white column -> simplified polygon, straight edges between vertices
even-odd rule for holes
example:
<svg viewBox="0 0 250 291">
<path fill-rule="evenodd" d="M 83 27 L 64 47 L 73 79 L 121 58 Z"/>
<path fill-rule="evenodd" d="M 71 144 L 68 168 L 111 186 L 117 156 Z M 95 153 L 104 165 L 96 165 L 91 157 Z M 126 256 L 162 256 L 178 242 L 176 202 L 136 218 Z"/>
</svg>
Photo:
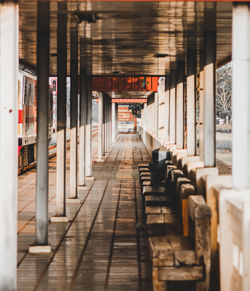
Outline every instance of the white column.
<svg viewBox="0 0 250 291">
<path fill-rule="evenodd" d="M 0 86 L 0 176 L 0 291 L 16 290 L 16 275 L 17 253 L 17 170 L 18 161 L 17 156 L 18 152 L 17 135 L 17 126 L 18 122 L 17 105 L 18 96 L 17 92 L 18 52 L 18 34 L 19 30 L 18 25 L 18 3 L 8 2 L 0 5 Z"/>
<path fill-rule="evenodd" d="M 104 146 L 105 154 L 107 153 L 108 147 L 108 115 L 107 100 L 108 102 L 107 98 L 109 97 L 105 96 L 104 101 L 104 129 L 105 127 L 104 132 Z"/>
<path fill-rule="evenodd" d="M 85 165 L 86 161 L 85 154 L 86 154 L 85 149 L 85 139 L 86 121 L 86 117 L 87 95 L 87 84 L 86 71 L 84 59 L 84 54 L 85 52 L 83 48 L 83 45 L 81 43 L 80 52 L 81 50 L 80 57 L 80 116 L 79 137 L 79 170 L 78 185 L 82 187 L 80 188 L 85 188 L 86 183 L 85 176 Z"/>
<path fill-rule="evenodd" d="M 77 100 L 78 94 L 78 23 L 71 23 L 71 46 L 70 75 L 70 132 L 70 189 L 69 198 L 66 202 L 75 201 L 78 195 L 77 189 L 78 155 L 78 129 L 77 125 L 78 115 L 78 98 Z"/>
<path fill-rule="evenodd" d="M 102 92 L 103 99 L 102 97 L 103 103 L 103 107 L 102 105 L 103 111 L 102 117 L 103 115 L 102 124 L 102 156 L 106 155 L 105 154 L 105 143 L 106 143 L 105 139 L 106 135 L 105 120 L 105 102 L 106 98 Z"/>
<path fill-rule="evenodd" d="M 37 162 L 36 185 L 36 240 L 34 245 L 30 246 L 29 252 L 36 252 L 37 248 L 41 252 L 50 252 L 51 248 L 48 244 L 48 187 L 49 183 L 48 166 L 48 134 L 49 90 L 49 71 L 50 67 L 49 56 L 50 46 L 49 42 L 50 36 L 50 6 L 48 2 L 43 2 L 39 1 L 37 9 L 37 82 Z"/>
<path fill-rule="evenodd" d="M 250 187 L 250 108 L 250 82 L 249 78 L 250 74 L 250 38 L 249 34 L 250 24 L 250 7 L 248 3 L 234 3 L 233 10 L 233 53 L 232 57 L 233 63 L 232 88 L 232 101 L 233 123 L 233 162 L 232 166 L 233 186 L 239 188 Z"/>
<path fill-rule="evenodd" d="M 192 156 L 196 154 L 196 51 L 194 50 L 188 50 L 187 55 L 187 153 Z"/>
<path fill-rule="evenodd" d="M 63 222 L 68 221 L 68 217 L 66 217 L 66 88 L 67 66 L 67 15 L 65 12 L 67 8 L 66 3 L 60 2 L 58 4 L 58 13 L 57 36 L 57 49 L 58 53 L 57 60 L 58 87 L 57 106 L 57 179 L 56 186 L 57 184 L 56 195 L 56 217 L 52 217 L 51 220 L 53 222 Z"/>
<path fill-rule="evenodd" d="M 205 56 L 204 79 L 204 167 L 214 167 L 216 164 L 216 142 L 215 119 L 215 111 L 216 113 L 215 105 L 216 101 L 215 84 L 215 73 L 216 51 L 216 34 L 213 30 L 205 33 L 205 45 L 204 43 L 205 51 Z"/>
<path fill-rule="evenodd" d="M 165 78 L 165 104 L 166 102 L 165 111 L 166 109 L 165 116 L 165 125 L 166 129 L 165 130 L 165 134 L 166 138 L 165 141 L 169 141 L 170 137 L 169 127 L 170 119 L 170 78 L 171 77 L 167 76 Z"/>
<path fill-rule="evenodd" d="M 143 125 L 146 129 L 147 127 L 147 103 L 144 103 L 144 106 L 143 111 L 144 109 L 143 122 L 144 120 Z"/>
<path fill-rule="evenodd" d="M 176 94 L 176 144 L 178 148 L 183 148 L 184 146 L 184 81 L 185 67 L 185 63 L 183 62 L 179 62 L 181 63 L 178 63 L 177 77 Z"/>
<path fill-rule="evenodd" d="M 112 103 L 112 143 L 114 143 L 116 138 L 116 103 Z"/>
<path fill-rule="evenodd" d="M 176 116 L 175 112 L 176 108 L 175 102 L 176 104 L 176 71 L 171 71 L 170 91 L 170 125 L 169 123 L 170 129 L 170 142 L 173 144 L 177 143 L 176 142 Z"/>
<path fill-rule="evenodd" d="M 199 123 L 199 153 L 201 161 L 204 161 L 204 51 L 200 51 L 200 73 L 199 71 L 200 81 L 199 91 L 200 99 L 199 106 L 200 110 Z"/>
<path fill-rule="evenodd" d="M 103 93 L 101 92 L 99 92 L 98 113 L 98 161 L 104 161 L 102 160 L 103 154 Z"/>
<path fill-rule="evenodd" d="M 116 107 L 115 116 L 116 124 L 115 129 L 116 137 L 118 133 L 118 104 L 116 104 L 115 108 Z"/>
<path fill-rule="evenodd" d="M 154 115 L 155 119 L 154 122 L 155 120 L 155 125 L 154 130 L 157 137 L 158 137 L 159 133 L 159 93 L 157 92 L 155 92 L 154 101 L 155 105 L 154 103 L 154 109 L 155 113 Z"/>
<path fill-rule="evenodd" d="M 86 133 L 86 177 L 91 178 L 92 176 L 92 92 L 91 77 L 87 78 L 88 82 L 87 86 L 88 90 L 87 95 L 88 99 L 87 100 L 87 114 Z"/>
</svg>

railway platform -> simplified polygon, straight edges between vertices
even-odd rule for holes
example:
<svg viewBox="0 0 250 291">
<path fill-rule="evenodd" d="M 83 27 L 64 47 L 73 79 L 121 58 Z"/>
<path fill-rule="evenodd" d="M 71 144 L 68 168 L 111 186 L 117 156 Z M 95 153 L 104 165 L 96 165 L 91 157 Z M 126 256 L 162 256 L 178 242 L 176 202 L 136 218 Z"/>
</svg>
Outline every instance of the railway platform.
<svg viewBox="0 0 250 291">
<path fill-rule="evenodd" d="M 54 223 L 49 223 L 49 242 L 52 248 L 51 255 L 37 255 L 29 254 L 28 250 L 35 237 L 35 168 L 19 177 L 18 206 L 18 273 L 17 290 L 24 290 L 147 290 L 151 290 L 150 269 L 146 248 L 146 240 L 140 228 L 142 217 L 137 171 L 137 163 L 150 160 L 146 149 L 137 135 L 120 134 L 116 142 L 107 154 L 103 163 L 93 163 L 93 181 L 87 181 L 88 190 L 79 190 L 80 204 L 67 204 L 66 212 L 69 217 L 69 222 L 60 224 Z M 55 214 L 56 163 L 56 157 L 49 161 L 49 218 Z M 96 160 L 96 138 L 93 137 L 93 159 Z"/>
</svg>

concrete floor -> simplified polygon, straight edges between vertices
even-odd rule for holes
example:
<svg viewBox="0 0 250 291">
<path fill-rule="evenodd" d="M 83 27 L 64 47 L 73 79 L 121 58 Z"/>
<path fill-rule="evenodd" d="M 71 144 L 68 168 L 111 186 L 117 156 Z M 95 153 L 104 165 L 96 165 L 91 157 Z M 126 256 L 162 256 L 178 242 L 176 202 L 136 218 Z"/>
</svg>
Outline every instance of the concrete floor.
<svg viewBox="0 0 250 291">
<path fill-rule="evenodd" d="M 70 221 L 69 223 L 49 223 L 49 241 L 52 247 L 52 253 L 48 255 L 28 255 L 28 247 L 35 241 L 35 187 L 36 169 L 19 176 L 18 217 L 18 290 L 98 290 L 151 290 L 151 273 L 145 236 L 139 227 L 142 222 L 141 199 L 139 192 L 137 163 L 150 160 L 145 147 L 136 135 L 128 134 L 120 134 L 116 144 L 108 152 L 104 163 L 93 163 L 93 175 L 95 179 L 87 182 L 88 190 L 79 190 L 79 196 L 82 200 L 82 204 L 67 204 L 67 211 Z M 55 214 L 56 169 L 56 157 L 49 162 L 49 218 Z M 221 174 L 230 174 L 231 167 L 218 159 L 217 163 Z M 97 159 L 97 137 L 93 137 L 93 160 Z M 69 153 L 67 153 L 67 186 L 69 183 Z"/>
<path fill-rule="evenodd" d="M 141 202 L 139 192 L 137 163 L 148 160 L 148 155 L 144 146 L 136 135 L 120 135 L 117 142 L 107 155 L 104 163 L 93 163 L 93 171 L 94 181 L 88 181 L 88 190 L 79 191 L 79 195 L 82 200 L 81 204 L 73 204 L 67 205 L 67 214 L 70 219 L 69 223 L 49 223 L 49 241 L 53 250 L 50 255 L 31 255 L 27 252 L 29 245 L 33 243 L 35 238 L 35 169 L 19 177 L 18 248 L 18 290 L 117 290 L 151 290 L 151 272 L 146 247 L 146 239 L 138 226 L 142 220 L 141 213 Z M 49 216 L 51 217 L 55 212 L 56 158 L 50 160 Z M 96 157 L 96 138 L 93 138 L 93 156 Z M 69 168 L 69 164 L 67 164 L 67 173 Z"/>
</svg>

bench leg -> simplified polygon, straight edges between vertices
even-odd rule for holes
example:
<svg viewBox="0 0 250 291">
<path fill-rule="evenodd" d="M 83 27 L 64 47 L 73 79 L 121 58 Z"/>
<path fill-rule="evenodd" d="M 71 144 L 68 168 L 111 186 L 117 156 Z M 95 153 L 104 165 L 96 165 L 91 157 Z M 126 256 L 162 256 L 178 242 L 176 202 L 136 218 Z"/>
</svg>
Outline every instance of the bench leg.
<svg viewBox="0 0 250 291">
<path fill-rule="evenodd" d="M 159 281 L 158 278 L 158 268 L 154 267 L 153 268 L 152 273 L 152 277 L 153 291 L 166 291 L 166 282 L 162 281 Z"/>
<path fill-rule="evenodd" d="M 182 199 L 181 204 L 182 202 L 182 215 L 183 231 L 183 236 L 187 237 L 189 234 L 188 216 L 188 204 L 187 199 Z"/>
</svg>

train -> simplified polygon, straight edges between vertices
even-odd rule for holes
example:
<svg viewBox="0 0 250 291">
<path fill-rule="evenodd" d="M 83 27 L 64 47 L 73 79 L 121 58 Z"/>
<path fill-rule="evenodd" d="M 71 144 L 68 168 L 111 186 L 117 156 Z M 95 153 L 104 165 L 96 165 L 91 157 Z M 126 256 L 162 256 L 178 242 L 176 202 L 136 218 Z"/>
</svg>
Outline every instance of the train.
<svg viewBox="0 0 250 291">
<path fill-rule="evenodd" d="M 19 173 L 23 171 L 26 167 L 30 165 L 36 161 L 36 157 L 37 125 L 37 76 L 33 72 L 23 68 L 19 66 L 18 79 L 18 167 Z M 53 129 L 53 103 L 55 99 L 56 89 L 56 80 L 51 78 L 49 86 L 49 141 L 52 137 Z"/>
</svg>

